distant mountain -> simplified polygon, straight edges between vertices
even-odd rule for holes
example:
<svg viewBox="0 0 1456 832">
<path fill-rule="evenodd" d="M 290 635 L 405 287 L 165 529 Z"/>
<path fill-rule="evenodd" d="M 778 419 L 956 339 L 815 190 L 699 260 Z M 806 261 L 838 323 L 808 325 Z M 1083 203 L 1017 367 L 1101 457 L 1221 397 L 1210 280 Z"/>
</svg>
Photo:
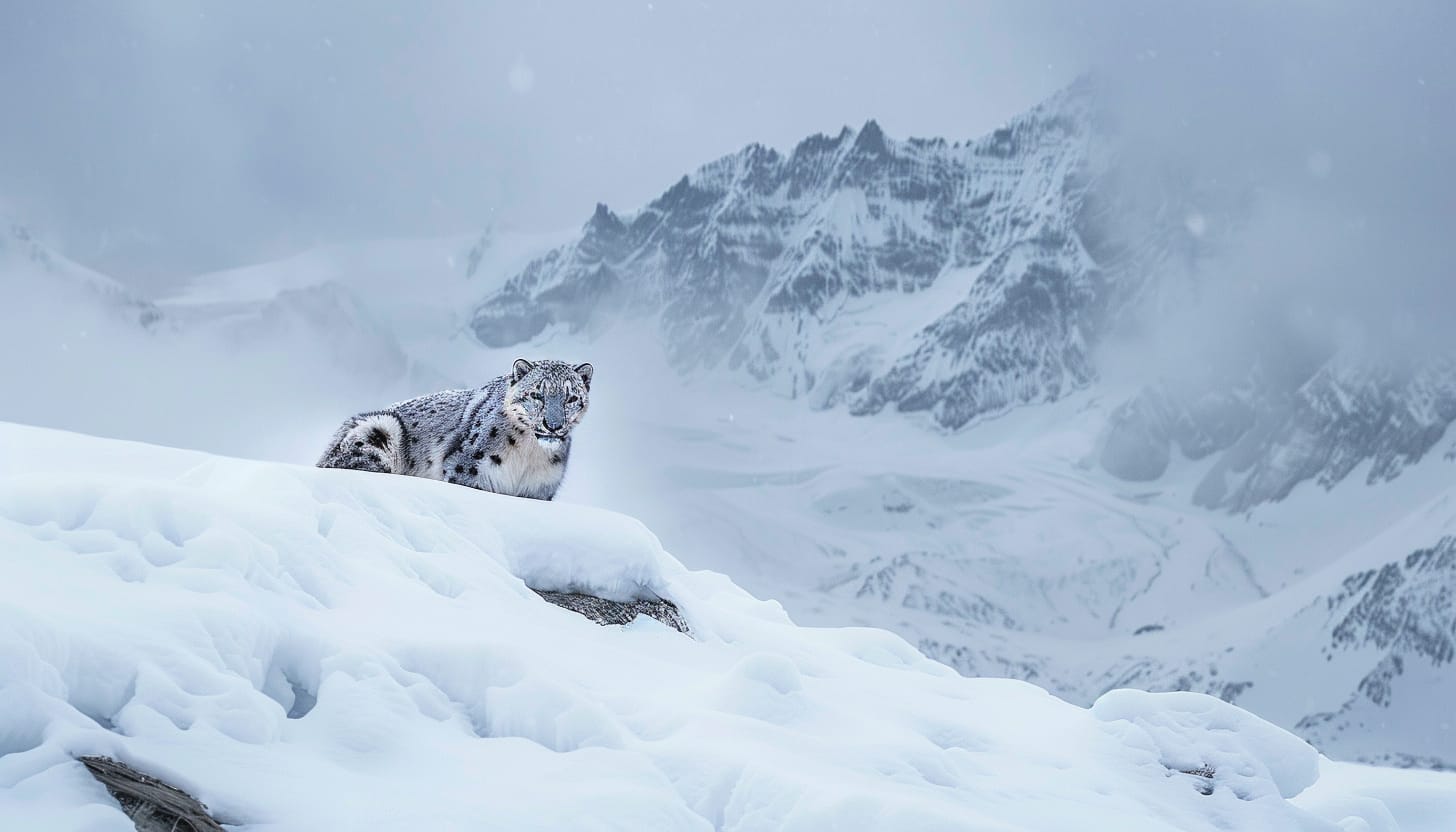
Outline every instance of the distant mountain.
<svg viewBox="0 0 1456 832">
<path fill-rule="evenodd" d="M 819 405 L 847 404 L 854 412 L 926 411 L 937 425 L 957 429 L 978 416 L 1022 403 L 1054 399 L 1093 380 L 1088 351 L 1102 331 L 1107 306 L 1138 288 L 1127 258 L 1110 272 L 1088 251 L 1087 238 L 1111 252 L 1115 241 L 1101 238 L 1088 198 L 1100 172 L 1089 83 L 1078 84 L 982 139 L 957 145 L 940 140 L 891 141 L 873 120 L 858 130 L 809 137 L 786 155 L 755 144 L 687 175 L 642 210 L 622 217 L 600 204 L 578 239 L 531 263 L 477 309 L 471 325 L 485 345 L 509 346 L 556 326 L 591 333 L 626 317 L 654 321 L 673 362 L 683 371 L 722 366 L 785 395 L 805 397 Z"/>
<path fill-rule="evenodd" d="M 6 291 L 6 302 L 22 303 L 39 301 L 82 304 L 93 307 L 119 320 L 131 322 L 146 330 L 162 324 L 163 316 L 159 309 L 115 280 L 69 260 L 46 247 L 23 224 L 12 222 L 0 226 L 0 279 Z"/>
<path fill-rule="evenodd" d="M 1456 658 L 1456 546 L 1448 491 L 1431 510 L 1419 512 L 1415 529 L 1380 537 L 1306 582 L 1271 598 L 1204 622 L 1197 635 L 1186 628 L 1124 643 L 1122 657 L 1103 656 L 1104 671 L 1086 676 L 1089 686 L 1072 694 L 1075 699 L 1120 686 L 1204 691 L 1270 715 L 1333 756 L 1383 764 L 1456 769 L 1456 724 L 1445 718 L 1456 682 L 1450 669 Z M 1435 526 L 1437 536 L 1429 543 L 1395 554 L 1425 526 Z"/>
<path fill-rule="evenodd" d="M 193 277 L 158 305 L 184 326 L 219 329 L 239 341 L 275 342 L 290 331 L 316 340 L 340 369 L 393 380 L 407 371 L 421 391 L 466 383 L 466 378 L 449 379 L 448 357 L 460 351 L 447 346 L 466 330 L 466 314 L 474 299 L 498 286 L 495 276 L 519 269 L 533 257 L 561 241 L 561 234 L 526 234 L 488 228 L 478 234 L 439 238 L 356 241 L 311 249 L 282 260 L 245 266 Z"/>
<path fill-rule="evenodd" d="M 1193 494 L 1195 504 L 1240 511 L 1287 497 L 1300 483 L 1312 480 L 1329 489 L 1359 469 L 1369 484 L 1391 480 L 1438 445 L 1456 416 L 1456 356 L 1434 354 L 1416 363 L 1379 363 L 1359 355 L 1341 352 L 1294 376 L 1275 381 L 1251 372 L 1251 381 L 1240 389 L 1182 397 L 1165 386 L 1153 385 L 1112 413 L 1100 461 L 1110 472 L 1133 481 L 1155 480 L 1164 473 L 1175 450 L 1191 460 L 1215 460 Z"/>
</svg>

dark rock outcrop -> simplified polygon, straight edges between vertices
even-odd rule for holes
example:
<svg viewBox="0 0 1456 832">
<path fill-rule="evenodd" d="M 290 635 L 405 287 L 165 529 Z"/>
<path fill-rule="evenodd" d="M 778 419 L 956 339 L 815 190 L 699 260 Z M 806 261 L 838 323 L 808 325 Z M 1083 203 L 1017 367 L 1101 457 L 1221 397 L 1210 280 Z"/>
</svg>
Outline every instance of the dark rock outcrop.
<svg viewBox="0 0 1456 832">
<path fill-rule="evenodd" d="M 102 783 L 116 800 L 139 832 L 224 832 L 223 827 L 209 814 L 206 806 L 179 789 L 116 760 L 102 756 L 86 756 L 79 759 L 95 779 Z"/>
<path fill-rule="evenodd" d="M 664 599 L 642 600 L 619 602 L 579 593 L 532 590 L 548 602 L 577 613 L 601 625 L 621 625 L 629 623 L 639 615 L 646 615 L 681 633 L 689 634 L 690 630 L 676 605 Z"/>
</svg>

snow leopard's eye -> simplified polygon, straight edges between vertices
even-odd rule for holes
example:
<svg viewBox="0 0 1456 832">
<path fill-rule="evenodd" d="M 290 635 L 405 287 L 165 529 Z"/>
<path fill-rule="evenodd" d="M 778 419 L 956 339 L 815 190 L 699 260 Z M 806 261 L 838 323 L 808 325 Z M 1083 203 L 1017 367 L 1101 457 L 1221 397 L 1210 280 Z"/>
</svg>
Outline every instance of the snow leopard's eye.
<svg viewBox="0 0 1456 832">
<path fill-rule="evenodd" d="M 581 405 L 581 399 L 577 396 L 573 395 L 566 400 L 567 406 L 574 407 Z"/>
</svg>

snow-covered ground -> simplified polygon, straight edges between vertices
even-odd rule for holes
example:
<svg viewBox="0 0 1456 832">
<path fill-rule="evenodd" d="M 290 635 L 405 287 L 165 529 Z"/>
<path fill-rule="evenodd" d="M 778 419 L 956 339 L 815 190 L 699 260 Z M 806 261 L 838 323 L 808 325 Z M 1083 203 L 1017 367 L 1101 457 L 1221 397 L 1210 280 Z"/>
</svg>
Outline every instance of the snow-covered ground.
<svg viewBox="0 0 1456 832">
<path fill-rule="evenodd" d="M 1372 769 L 1322 760 L 1306 743 L 1238 708 L 1200 694 L 1109 693 L 1084 710 L 1021 681 L 964 678 L 882 629 L 798 627 L 777 603 L 757 599 L 720 574 L 686 569 L 640 522 L 582 504 L 525 502 L 424 480 L 235 459 L 6 424 L 0 430 L 0 815 L 7 829 L 128 830 L 131 824 L 74 758 L 89 753 L 110 754 L 195 792 L 224 821 L 242 829 L 600 829 L 1344 830 L 1447 830 L 1456 827 L 1456 775 Z M 586 590 L 618 599 L 653 593 L 678 602 L 693 631 L 688 637 L 650 621 L 604 628 L 540 600 L 527 588 Z M 1211 795 L 1183 768 L 1216 768 Z"/>
</svg>

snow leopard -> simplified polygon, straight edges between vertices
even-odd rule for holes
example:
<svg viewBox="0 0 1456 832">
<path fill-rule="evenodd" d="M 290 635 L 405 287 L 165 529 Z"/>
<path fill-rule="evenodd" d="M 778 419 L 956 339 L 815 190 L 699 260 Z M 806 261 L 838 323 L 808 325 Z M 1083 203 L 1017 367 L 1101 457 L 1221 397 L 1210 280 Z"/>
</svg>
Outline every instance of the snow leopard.
<svg viewBox="0 0 1456 832">
<path fill-rule="evenodd" d="M 593 368 L 589 363 L 575 365 L 555 360 L 530 361 L 520 357 L 509 372 L 474 390 L 447 390 L 407 400 L 380 410 L 361 413 L 345 421 L 316 465 L 320 467 L 352 469 L 432 478 L 496 493 L 551 501 L 563 481 L 571 445 L 571 434 L 587 412 Z"/>
</svg>

